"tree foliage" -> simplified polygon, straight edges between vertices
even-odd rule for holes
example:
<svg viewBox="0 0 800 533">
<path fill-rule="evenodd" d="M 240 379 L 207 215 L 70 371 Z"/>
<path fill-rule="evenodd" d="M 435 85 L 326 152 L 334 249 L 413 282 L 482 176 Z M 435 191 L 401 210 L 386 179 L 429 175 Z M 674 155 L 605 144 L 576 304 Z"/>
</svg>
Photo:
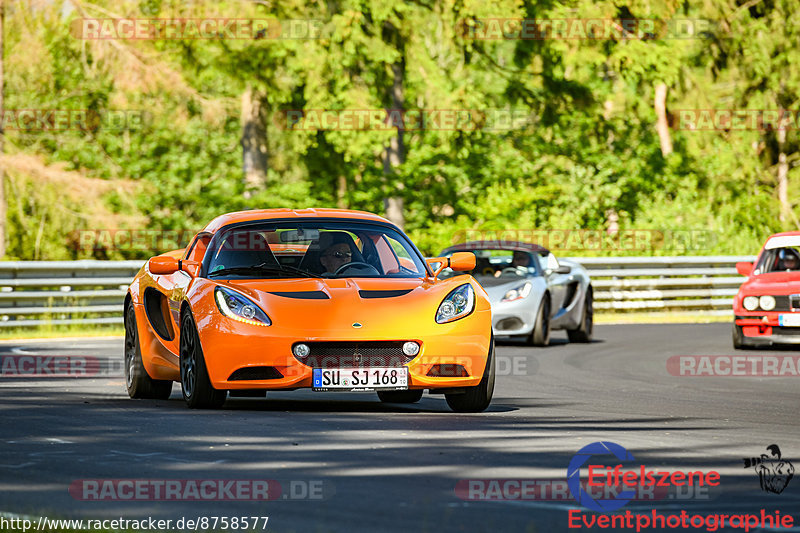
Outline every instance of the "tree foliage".
<svg viewBox="0 0 800 533">
<path fill-rule="evenodd" d="M 631 0 L 627 3 L 538 0 L 384 2 L 380 0 L 340 0 L 310 3 L 293 0 L 279 2 L 143 0 L 37 2 L 21 0 L 6 8 L 6 109 L 139 110 L 147 118 L 141 125 L 120 129 L 105 127 L 59 131 L 7 131 L 8 258 L 144 257 L 157 250 L 83 249 L 73 245 L 75 230 L 114 228 L 196 230 L 217 214 L 240 209 L 274 207 L 345 207 L 382 213 L 387 195 L 404 199 L 406 230 L 427 254 L 435 254 L 468 229 L 702 230 L 714 233 L 713 243 L 701 248 L 647 250 L 657 254 L 753 253 L 769 232 L 798 228 L 792 210 L 800 198 L 797 130 L 688 130 L 678 127 L 674 109 L 783 109 L 800 113 L 800 79 L 796 51 L 800 30 L 794 16 L 800 4 L 796 1 L 683 3 Z M 525 118 L 510 128 L 412 128 L 404 133 L 406 158 L 389 181 L 381 159 L 395 129 L 290 129 L 284 121 L 286 110 L 377 110 L 391 108 L 392 64 L 404 64 L 403 90 L 407 110 L 514 111 Z M 79 39 L 74 30 L 80 18 L 272 18 L 320 30 L 316 38 L 141 40 Z M 465 23 L 497 19 L 649 21 L 655 30 L 643 40 L 608 35 L 595 39 L 473 39 L 464 32 Z M 263 186 L 247 195 L 242 173 L 240 101 L 248 86 L 258 90 L 270 118 L 266 125 L 268 172 Z M 657 84 L 667 84 L 673 153 L 663 155 L 655 126 L 654 91 Z M 671 25 L 680 20 L 709 21 L 702 34 L 675 36 Z M 85 180 L 84 196 L 62 195 L 56 175 Z M 791 216 L 781 218 L 778 161 L 785 161 L 787 205 Z M 605 250 L 598 253 L 638 253 L 642 250 Z"/>
</svg>

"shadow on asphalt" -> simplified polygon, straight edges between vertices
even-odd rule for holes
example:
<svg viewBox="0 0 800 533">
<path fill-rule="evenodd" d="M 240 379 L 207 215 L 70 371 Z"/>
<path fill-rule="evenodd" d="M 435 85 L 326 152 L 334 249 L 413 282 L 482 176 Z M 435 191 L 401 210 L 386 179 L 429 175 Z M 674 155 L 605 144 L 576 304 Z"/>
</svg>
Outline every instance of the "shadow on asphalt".
<svg viewBox="0 0 800 533">
<path fill-rule="evenodd" d="M 525 339 L 509 338 L 496 338 L 495 342 L 499 346 L 509 346 L 528 347 L 534 350 L 544 350 L 571 345 L 586 346 L 594 344 L 604 343 L 605 341 L 601 339 L 593 339 L 588 343 L 572 343 L 566 338 L 551 338 L 550 345 L 543 347 L 528 345 Z"/>
</svg>

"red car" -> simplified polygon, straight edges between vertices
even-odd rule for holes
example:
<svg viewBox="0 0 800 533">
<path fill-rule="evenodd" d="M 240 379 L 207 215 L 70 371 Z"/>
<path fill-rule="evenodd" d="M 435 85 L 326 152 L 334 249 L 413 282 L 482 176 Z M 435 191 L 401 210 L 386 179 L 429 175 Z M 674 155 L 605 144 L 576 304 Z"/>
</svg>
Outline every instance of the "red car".
<svg viewBox="0 0 800 533">
<path fill-rule="evenodd" d="M 734 300 L 733 307 L 735 317 L 733 329 L 733 345 L 738 349 L 775 344 L 800 344 L 800 231 L 774 234 L 766 242 L 755 263 L 741 262 L 736 264 L 737 272 L 749 277 L 741 286 Z"/>
</svg>

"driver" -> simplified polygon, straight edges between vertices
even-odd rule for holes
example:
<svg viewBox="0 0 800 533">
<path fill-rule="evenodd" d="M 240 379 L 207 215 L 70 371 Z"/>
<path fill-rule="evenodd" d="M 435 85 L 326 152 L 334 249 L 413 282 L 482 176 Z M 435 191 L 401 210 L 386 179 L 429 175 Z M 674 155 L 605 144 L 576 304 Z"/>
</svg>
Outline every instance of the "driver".
<svg viewBox="0 0 800 533">
<path fill-rule="evenodd" d="M 514 267 L 519 267 L 526 268 L 531 265 L 531 258 L 529 254 L 525 252 L 521 251 L 514 251 L 511 265 Z"/>
<path fill-rule="evenodd" d="M 793 250 L 787 250 L 783 249 L 779 254 L 782 262 L 782 269 L 789 271 L 797 270 L 799 265 L 797 256 Z"/>
<path fill-rule="evenodd" d="M 521 251 L 514 251 L 510 265 L 505 269 L 518 269 L 516 268 L 526 269 L 531 266 L 531 257 L 528 253 Z M 504 269 L 499 269 L 494 273 L 495 277 L 500 277 Z"/>
<path fill-rule="evenodd" d="M 352 261 L 352 251 L 347 243 L 339 242 L 328 246 L 322 253 L 320 257 L 320 262 L 325 269 L 327 274 L 333 274 L 344 265 Z"/>
</svg>

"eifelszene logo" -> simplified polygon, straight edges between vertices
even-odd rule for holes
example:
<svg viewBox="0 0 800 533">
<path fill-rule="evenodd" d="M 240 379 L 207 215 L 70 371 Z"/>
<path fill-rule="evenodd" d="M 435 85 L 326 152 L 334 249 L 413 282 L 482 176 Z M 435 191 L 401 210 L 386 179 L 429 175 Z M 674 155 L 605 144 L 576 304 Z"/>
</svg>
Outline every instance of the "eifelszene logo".
<svg viewBox="0 0 800 533">
<path fill-rule="evenodd" d="M 776 444 L 770 444 L 766 449 L 770 451 L 770 455 L 763 454 L 758 458 L 743 458 L 744 468 L 754 467 L 759 477 L 760 484 L 762 491 L 778 494 L 782 493 L 792 478 L 794 473 L 794 466 L 789 460 L 783 459 L 779 446 Z"/>
<path fill-rule="evenodd" d="M 569 463 L 567 473 L 567 484 L 573 498 L 583 506 L 591 510 L 605 513 L 619 509 L 633 499 L 636 493 L 632 488 L 679 488 L 714 486 L 720 486 L 720 473 L 715 471 L 675 471 L 671 472 L 648 470 L 644 464 L 624 472 L 622 462 L 634 461 L 633 455 L 620 445 L 612 442 L 602 441 L 589 444 L 578 451 Z M 602 460 L 595 457 L 612 455 L 619 463 L 612 466 L 599 464 Z M 581 469 L 585 464 L 588 469 L 588 477 L 584 488 L 581 484 Z M 598 487 L 603 489 L 603 497 L 595 499 L 589 491 Z"/>
<path fill-rule="evenodd" d="M 581 487 L 580 480 L 581 468 L 593 455 L 604 455 L 613 454 L 619 461 L 631 461 L 635 459 L 624 447 L 612 442 L 603 441 L 592 443 L 584 447 L 575 454 L 569 464 L 567 481 L 570 492 L 575 500 L 583 506 L 595 511 L 604 512 L 616 510 L 627 504 L 634 495 L 633 491 L 626 491 L 619 493 L 617 498 L 611 499 L 595 499 Z"/>
</svg>

